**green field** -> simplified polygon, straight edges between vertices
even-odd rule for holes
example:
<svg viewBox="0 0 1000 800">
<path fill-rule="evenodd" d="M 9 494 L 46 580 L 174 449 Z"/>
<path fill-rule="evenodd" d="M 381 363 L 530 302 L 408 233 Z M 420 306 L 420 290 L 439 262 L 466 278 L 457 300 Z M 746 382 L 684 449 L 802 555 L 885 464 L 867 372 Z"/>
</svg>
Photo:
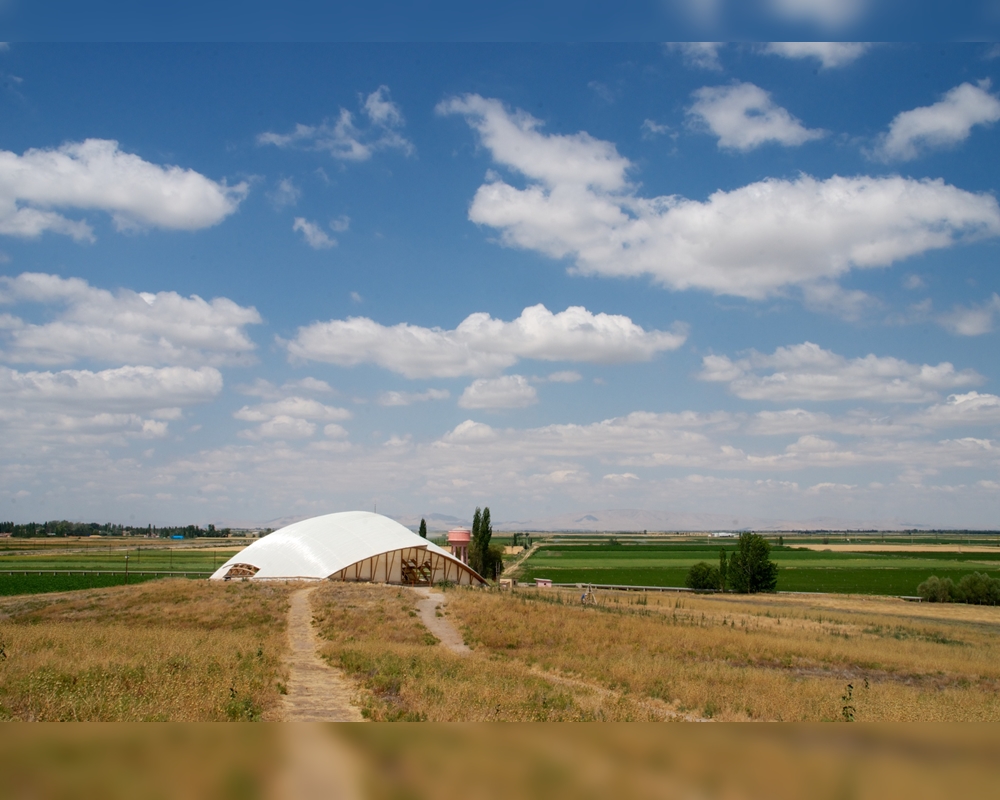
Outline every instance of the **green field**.
<svg viewBox="0 0 1000 800">
<path fill-rule="evenodd" d="M 105 573 L 100 574 L 92 573 L 67 575 L 46 573 L 36 574 L 18 574 L 10 575 L 0 572 L 0 596 L 68 591 L 123 585 L 125 580 L 124 575 Z M 155 579 L 155 576 L 129 574 L 129 585 Z"/>
<path fill-rule="evenodd" d="M 127 540 L 105 538 L 101 540 L 59 540 L 5 539 L 0 546 L 0 596 L 7 595 L 61 591 L 119 585 L 125 582 L 125 557 L 128 556 L 129 583 L 135 583 L 175 573 L 210 573 L 237 552 L 241 547 L 230 542 L 195 546 L 190 542 L 155 542 L 139 545 Z M 17 574 L 41 570 L 42 574 Z M 160 576 L 140 573 L 161 573 Z M 69 570 L 76 574 L 62 574 Z"/>
<path fill-rule="evenodd" d="M 984 572 L 1000 578 L 1000 548 L 994 553 L 928 553 L 906 552 L 850 553 L 814 551 L 774 545 L 771 558 L 779 565 L 777 590 L 792 591 L 902 595 L 914 595 L 919 584 L 929 576 L 950 577 L 954 582 L 970 572 Z M 592 583 L 599 584 L 683 587 L 690 567 L 701 560 L 717 565 L 720 547 L 731 553 L 735 546 L 730 542 L 726 544 L 663 543 L 659 544 L 562 544 L 544 545 L 524 565 L 519 579 L 548 578 L 557 583 Z"/>
</svg>

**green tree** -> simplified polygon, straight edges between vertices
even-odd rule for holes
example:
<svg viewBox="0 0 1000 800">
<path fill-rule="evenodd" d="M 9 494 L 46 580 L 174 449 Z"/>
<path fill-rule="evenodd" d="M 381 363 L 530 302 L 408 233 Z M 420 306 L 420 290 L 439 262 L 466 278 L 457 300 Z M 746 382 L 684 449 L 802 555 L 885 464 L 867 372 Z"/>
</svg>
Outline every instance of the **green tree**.
<svg viewBox="0 0 1000 800">
<path fill-rule="evenodd" d="M 503 548 L 499 545 L 491 543 L 488 547 L 484 567 L 487 571 L 481 574 L 494 580 L 498 580 L 504 569 L 503 558 Z"/>
<path fill-rule="evenodd" d="M 960 602 L 983 605 L 995 605 L 1000 604 L 1000 581 L 984 573 L 972 573 L 961 578 L 954 590 L 955 599 Z"/>
<path fill-rule="evenodd" d="M 727 588 L 728 571 L 727 556 L 724 548 L 720 548 L 718 573 L 719 571 L 719 587 L 721 591 L 725 592 Z"/>
<path fill-rule="evenodd" d="M 728 582 L 733 592 L 744 593 L 774 592 L 777 581 L 777 565 L 769 559 L 770 545 L 761 535 L 745 532 L 740 535 L 736 551 L 730 556 L 727 572 Z"/>
<path fill-rule="evenodd" d="M 924 600 L 928 602 L 951 602 L 953 599 L 954 585 L 950 578 L 941 579 L 936 576 L 931 576 L 917 587 L 917 594 Z"/>
<path fill-rule="evenodd" d="M 471 538 L 468 551 L 468 556 L 469 566 L 482 576 L 482 564 L 480 543 L 482 522 L 482 512 L 481 508 L 477 506 L 474 513 L 471 532 Z"/>
<path fill-rule="evenodd" d="M 689 588 L 696 590 L 711 590 L 718 589 L 720 585 L 720 576 L 719 569 L 706 562 L 698 562 L 691 567 L 687 576 L 686 583 Z"/>
<path fill-rule="evenodd" d="M 481 510 L 477 507 L 473 520 L 473 526 L 469 552 L 469 564 L 477 572 L 484 577 L 491 578 L 498 569 L 498 564 L 502 569 L 502 549 L 496 548 L 491 548 L 492 528 L 489 506 Z"/>
<path fill-rule="evenodd" d="M 419 530 L 419 534 L 422 538 L 427 539 L 427 528 L 426 521 L 423 517 L 420 523 Z"/>
</svg>

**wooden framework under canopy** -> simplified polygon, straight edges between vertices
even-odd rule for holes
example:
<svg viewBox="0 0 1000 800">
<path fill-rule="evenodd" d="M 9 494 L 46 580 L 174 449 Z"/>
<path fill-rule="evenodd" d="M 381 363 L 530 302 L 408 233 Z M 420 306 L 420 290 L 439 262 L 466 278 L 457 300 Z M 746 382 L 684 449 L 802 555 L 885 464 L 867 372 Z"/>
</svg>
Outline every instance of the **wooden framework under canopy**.
<svg viewBox="0 0 1000 800">
<path fill-rule="evenodd" d="M 418 586 L 449 582 L 460 585 L 479 585 L 485 583 L 484 579 L 464 563 L 423 547 L 409 547 L 377 554 L 354 563 L 328 576 L 329 580 L 353 582 L 368 582 Z M 234 564 L 224 576 L 225 580 L 236 578 L 252 578 L 259 569 L 247 563 Z"/>
</svg>

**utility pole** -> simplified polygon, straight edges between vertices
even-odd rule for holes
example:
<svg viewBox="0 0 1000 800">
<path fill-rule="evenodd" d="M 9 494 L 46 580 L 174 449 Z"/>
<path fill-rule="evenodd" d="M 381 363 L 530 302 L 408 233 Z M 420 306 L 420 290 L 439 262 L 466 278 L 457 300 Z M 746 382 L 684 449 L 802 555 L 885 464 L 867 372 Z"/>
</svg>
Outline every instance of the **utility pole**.
<svg viewBox="0 0 1000 800">
<path fill-rule="evenodd" d="M 125 558 L 125 585 L 128 585 L 128 567 L 129 557 L 126 553 Z"/>
</svg>

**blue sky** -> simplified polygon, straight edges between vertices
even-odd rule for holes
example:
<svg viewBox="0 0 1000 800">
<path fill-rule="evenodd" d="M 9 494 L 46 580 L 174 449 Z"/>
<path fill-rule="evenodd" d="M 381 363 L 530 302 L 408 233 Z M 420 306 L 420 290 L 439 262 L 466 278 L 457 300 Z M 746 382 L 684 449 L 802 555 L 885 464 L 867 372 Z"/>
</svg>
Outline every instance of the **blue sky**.
<svg viewBox="0 0 1000 800">
<path fill-rule="evenodd" d="M 399 515 L 456 514 L 485 503 L 508 521 L 605 507 L 707 512 L 771 519 L 896 520 L 914 524 L 995 527 L 1000 503 L 1000 391 L 995 354 L 1000 313 L 997 183 L 1000 51 L 991 44 L 831 45 L 489 44 L 11 45 L 0 52 L 0 517 L 19 520 L 61 517 L 139 522 L 250 522 L 360 507 Z"/>
</svg>

